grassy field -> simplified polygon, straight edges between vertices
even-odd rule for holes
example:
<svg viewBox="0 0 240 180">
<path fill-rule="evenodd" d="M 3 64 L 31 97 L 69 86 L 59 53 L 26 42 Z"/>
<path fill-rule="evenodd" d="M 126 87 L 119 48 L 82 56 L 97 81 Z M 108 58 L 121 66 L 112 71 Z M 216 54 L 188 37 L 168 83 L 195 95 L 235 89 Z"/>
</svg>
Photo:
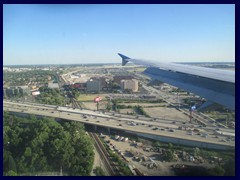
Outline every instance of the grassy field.
<svg viewBox="0 0 240 180">
<path fill-rule="evenodd" d="M 102 101 L 106 100 L 105 95 L 101 94 L 86 94 L 88 95 L 84 94 L 82 94 L 76 99 L 79 101 L 92 101 L 93 103 L 94 99 L 94 98 L 99 97 L 100 97 Z"/>
</svg>

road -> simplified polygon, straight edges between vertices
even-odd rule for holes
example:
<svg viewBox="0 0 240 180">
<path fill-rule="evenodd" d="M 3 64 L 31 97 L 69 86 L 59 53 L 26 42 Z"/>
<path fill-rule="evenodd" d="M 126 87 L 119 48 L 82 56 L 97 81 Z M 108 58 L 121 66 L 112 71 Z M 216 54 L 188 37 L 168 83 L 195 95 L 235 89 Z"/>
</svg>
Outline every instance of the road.
<svg viewBox="0 0 240 180">
<path fill-rule="evenodd" d="M 183 124 L 183 122 L 179 121 L 170 121 L 158 119 L 146 118 L 136 118 L 136 116 L 125 115 L 113 113 L 105 113 L 97 111 L 93 111 L 81 109 L 64 107 L 60 107 L 48 105 L 36 104 L 30 103 L 26 103 L 10 102 L 4 101 L 4 105 L 3 107 L 4 111 L 18 112 L 23 113 L 39 115 L 47 116 L 69 120 L 78 121 L 87 124 L 100 126 L 127 131 L 141 133 L 166 137 L 178 139 L 182 139 L 192 141 L 203 142 L 215 144 L 223 145 L 231 147 L 235 147 L 235 137 L 233 136 L 231 140 L 226 139 L 229 135 L 227 136 L 216 132 L 216 130 L 211 127 L 201 127 L 197 124 L 191 124 L 187 123 Z M 198 129 L 200 133 L 193 133 L 190 136 L 188 131 Z M 228 130 L 226 131 L 235 135 L 235 130 Z M 225 131 L 225 127 L 217 130 L 221 132 Z M 181 131 L 179 128 L 179 125 L 183 127 Z M 205 137 L 203 136 L 208 135 Z"/>
<path fill-rule="evenodd" d="M 189 115 L 189 110 L 185 108 L 180 108 L 179 103 L 180 105 L 179 99 L 172 95 L 173 94 L 168 94 L 162 91 L 160 91 L 151 86 L 147 86 L 143 84 L 142 86 L 149 92 L 150 92 L 150 95 L 153 95 L 163 100 L 170 105 L 174 107 L 180 111 L 187 115 Z M 192 113 L 192 118 L 196 120 L 202 124 L 209 126 L 214 126 L 218 125 L 222 127 L 228 128 L 228 127 L 221 123 L 217 122 L 212 118 L 202 113 L 195 111 L 193 112 Z"/>
</svg>

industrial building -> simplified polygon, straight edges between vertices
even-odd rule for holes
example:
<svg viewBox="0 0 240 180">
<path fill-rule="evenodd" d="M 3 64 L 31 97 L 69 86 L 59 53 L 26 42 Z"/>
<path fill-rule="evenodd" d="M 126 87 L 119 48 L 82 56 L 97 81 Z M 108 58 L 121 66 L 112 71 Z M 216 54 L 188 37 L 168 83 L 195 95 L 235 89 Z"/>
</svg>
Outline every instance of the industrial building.
<svg viewBox="0 0 240 180">
<path fill-rule="evenodd" d="M 87 88 L 87 92 L 100 92 L 102 90 L 101 81 L 98 79 L 91 79 L 89 80 L 88 80 L 86 84 Z"/>
</svg>

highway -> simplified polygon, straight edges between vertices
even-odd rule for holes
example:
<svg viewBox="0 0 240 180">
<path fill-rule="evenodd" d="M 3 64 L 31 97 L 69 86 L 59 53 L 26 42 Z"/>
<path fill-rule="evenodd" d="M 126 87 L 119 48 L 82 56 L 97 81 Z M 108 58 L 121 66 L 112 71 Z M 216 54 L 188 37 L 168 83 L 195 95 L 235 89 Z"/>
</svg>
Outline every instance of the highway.
<svg viewBox="0 0 240 180">
<path fill-rule="evenodd" d="M 187 115 L 189 115 L 189 110 L 185 108 L 185 109 L 181 107 L 180 109 L 180 102 L 179 98 L 171 93 L 171 94 L 159 90 L 151 86 L 148 86 L 143 80 L 142 87 L 145 89 L 149 92 L 149 95 L 155 96 L 163 100 L 170 105 L 174 107 L 183 113 Z M 216 125 L 227 128 L 225 125 L 216 121 L 212 118 L 200 112 L 196 111 L 194 111 L 193 113 L 192 111 L 192 116 L 193 120 L 195 120 L 201 123 L 202 124 L 209 126 L 216 126 Z M 132 75 L 138 79 L 148 79 L 150 78 L 142 74 L 136 74 L 138 73 Z"/>
<path fill-rule="evenodd" d="M 3 107 L 4 111 L 17 112 L 21 113 L 32 114 L 64 119 L 69 120 L 78 121 L 87 124 L 94 125 L 127 131 L 146 134 L 156 136 L 161 136 L 170 138 L 181 139 L 192 141 L 202 142 L 226 146 L 230 148 L 235 148 L 235 130 L 233 130 L 222 128 L 217 130 L 212 127 L 203 127 L 197 124 L 193 124 L 187 123 L 180 121 L 172 121 L 142 117 L 137 118 L 134 116 L 112 113 L 105 113 L 97 111 L 93 111 L 89 110 L 65 107 L 61 107 L 49 105 L 36 104 L 32 103 L 27 103 L 15 102 L 3 101 L 4 106 Z M 221 134 L 221 132 L 228 132 L 228 135 Z M 198 132 L 194 132 L 194 128 L 198 130 Z M 181 125 L 182 129 L 178 129 Z M 193 133 L 188 133 L 191 131 Z"/>
<path fill-rule="evenodd" d="M 179 105 L 176 108 L 176 104 L 180 104 L 179 103 L 179 99 L 175 97 L 171 94 L 168 94 L 162 91 L 160 91 L 151 86 L 147 86 L 143 84 L 142 86 L 149 92 L 151 92 L 150 96 L 151 95 L 153 95 L 163 100 L 170 105 L 174 107 L 183 113 L 187 115 L 189 115 L 189 111 L 188 109 L 180 108 Z M 192 112 L 192 118 L 196 120 L 202 124 L 209 126 L 216 126 L 215 124 L 219 125 L 219 126 L 227 128 L 225 125 L 216 121 L 210 117 L 205 115 L 205 114 L 204 114 L 196 111 Z"/>
</svg>

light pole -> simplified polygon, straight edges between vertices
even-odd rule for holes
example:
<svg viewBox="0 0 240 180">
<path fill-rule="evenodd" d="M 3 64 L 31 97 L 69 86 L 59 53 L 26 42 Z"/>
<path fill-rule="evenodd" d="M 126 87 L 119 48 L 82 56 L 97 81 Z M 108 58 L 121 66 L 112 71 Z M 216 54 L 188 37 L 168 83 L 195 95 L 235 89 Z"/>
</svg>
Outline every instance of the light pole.
<svg viewBox="0 0 240 180">
<path fill-rule="evenodd" d="M 67 95 L 65 95 L 65 104 L 64 102 L 65 105 L 64 106 L 68 105 L 67 104 Z"/>
<path fill-rule="evenodd" d="M 179 97 L 179 93 L 177 93 L 178 108 L 180 109 L 180 102 Z"/>
</svg>

